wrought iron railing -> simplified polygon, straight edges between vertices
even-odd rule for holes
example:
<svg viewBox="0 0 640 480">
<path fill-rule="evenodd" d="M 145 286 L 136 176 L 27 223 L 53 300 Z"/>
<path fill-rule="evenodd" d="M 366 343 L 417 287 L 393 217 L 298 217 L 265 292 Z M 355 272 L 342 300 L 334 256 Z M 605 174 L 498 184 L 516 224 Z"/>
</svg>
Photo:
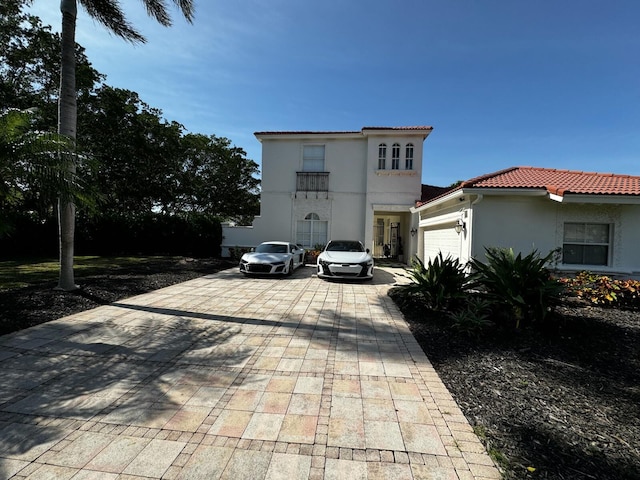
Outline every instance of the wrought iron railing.
<svg viewBox="0 0 640 480">
<path fill-rule="evenodd" d="M 297 176 L 296 191 L 329 192 L 329 172 L 297 172 Z"/>
</svg>

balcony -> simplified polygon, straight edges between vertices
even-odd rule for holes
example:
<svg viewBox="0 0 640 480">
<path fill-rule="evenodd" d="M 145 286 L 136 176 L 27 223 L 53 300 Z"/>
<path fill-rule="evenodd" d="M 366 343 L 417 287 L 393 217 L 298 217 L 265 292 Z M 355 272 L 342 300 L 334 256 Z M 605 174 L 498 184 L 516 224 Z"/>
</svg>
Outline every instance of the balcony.
<svg viewBox="0 0 640 480">
<path fill-rule="evenodd" d="M 296 191 L 303 192 L 329 192 L 329 172 L 297 172 Z"/>
</svg>

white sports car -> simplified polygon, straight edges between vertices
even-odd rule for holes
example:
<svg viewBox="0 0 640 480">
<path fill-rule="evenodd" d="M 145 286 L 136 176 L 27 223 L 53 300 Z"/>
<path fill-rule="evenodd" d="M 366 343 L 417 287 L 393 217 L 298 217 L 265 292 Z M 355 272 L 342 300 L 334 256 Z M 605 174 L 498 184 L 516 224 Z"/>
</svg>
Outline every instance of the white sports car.
<svg viewBox="0 0 640 480">
<path fill-rule="evenodd" d="M 373 279 L 373 274 L 374 262 L 369 250 L 365 248 L 361 242 L 349 240 L 332 240 L 326 246 L 323 252 L 318 256 L 317 263 L 317 276 L 323 278 Z"/>
<path fill-rule="evenodd" d="M 243 274 L 266 274 L 291 275 L 295 269 L 304 265 L 305 250 L 300 246 L 288 242 L 276 241 L 265 242 L 257 246 L 254 251 L 244 254 L 240 260 L 239 269 Z"/>
</svg>

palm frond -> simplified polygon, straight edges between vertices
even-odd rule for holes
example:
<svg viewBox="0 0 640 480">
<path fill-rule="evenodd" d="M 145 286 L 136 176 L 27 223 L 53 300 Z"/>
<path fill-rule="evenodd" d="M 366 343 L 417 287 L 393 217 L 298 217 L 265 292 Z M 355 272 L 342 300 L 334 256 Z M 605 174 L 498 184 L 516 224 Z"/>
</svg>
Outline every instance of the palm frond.
<svg viewBox="0 0 640 480">
<path fill-rule="evenodd" d="M 123 11 L 120 6 L 119 2 L 112 0 L 78 0 L 89 15 L 104 26 L 114 34 L 132 43 L 146 43 L 146 38 L 135 29 L 126 19 Z"/>
<path fill-rule="evenodd" d="M 146 38 L 133 27 L 127 20 L 119 2 L 116 0 L 79 0 L 79 2 L 90 16 L 104 26 L 114 34 L 132 43 L 146 43 Z M 168 27 L 172 25 L 171 15 L 169 14 L 166 0 L 142 0 L 145 8 L 149 16 L 153 18 L 163 26 Z M 193 23 L 194 9 L 194 4 L 193 0 L 172 0 L 189 23 Z"/>
</svg>

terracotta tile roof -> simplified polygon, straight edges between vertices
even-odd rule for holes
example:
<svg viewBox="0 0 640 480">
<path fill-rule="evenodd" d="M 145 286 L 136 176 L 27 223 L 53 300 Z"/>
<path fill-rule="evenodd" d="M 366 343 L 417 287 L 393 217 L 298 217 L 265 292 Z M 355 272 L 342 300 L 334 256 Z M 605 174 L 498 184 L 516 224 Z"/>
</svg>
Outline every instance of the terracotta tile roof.
<svg viewBox="0 0 640 480">
<path fill-rule="evenodd" d="M 640 195 L 640 176 L 636 176 L 607 173 L 587 172 L 568 170 L 521 166 L 510 168 L 470 179 L 434 198 L 416 204 L 417 207 L 458 190 L 467 188 L 508 189 L 542 189 L 553 195 L 563 196 L 568 193 L 573 194 L 596 195 Z"/>
<path fill-rule="evenodd" d="M 579 194 L 618 195 L 640 195 L 640 176 L 635 176 L 606 173 L 588 172 L 532 167 L 514 167 L 508 169 L 485 175 L 463 182 L 460 188 L 501 188 L 544 189 L 553 194 L 561 196 L 566 193 Z"/>
<path fill-rule="evenodd" d="M 412 126 L 390 127 L 377 127 L 371 126 L 369 127 L 363 127 L 362 130 L 398 130 L 403 131 L 424 130 L 433 130 L 433 126 Z"/>
<path fill-rule="evenodd" d="M 330 134 L 357 134 L 361 131 L 260 131 L 258 132 L 254 132 L 254 135 L 258 136 L 259 135 L 307 135 L 314 134 L 312 135 L 321 134 L 325 135 Z"/>
<path fill-rule="evenodd" d="M 450 191 L 450 188 L 446 187 L 441 187 L 429 185 L 422 184 L 421 189 L 421 202 L 424 203 L 432 199 L 436 198 L 440 196 L 444 193 Z"/>
<path fill-rule="evenodd" d="M 407 126 L 385 127 L 374 127 L 364 127 L 359 131 L 266 131 L 254 132 L 254 135 L 289 135 L 296 134 L 307 135 L 311 134 L 315 135 L 317 134 L 321 135 L 334 134 L 355 134 L 362 133 L 368 130 L 380 130 L 403 131 L 408 131 L 433 130 L 433 126 Z"/>
</svg>

